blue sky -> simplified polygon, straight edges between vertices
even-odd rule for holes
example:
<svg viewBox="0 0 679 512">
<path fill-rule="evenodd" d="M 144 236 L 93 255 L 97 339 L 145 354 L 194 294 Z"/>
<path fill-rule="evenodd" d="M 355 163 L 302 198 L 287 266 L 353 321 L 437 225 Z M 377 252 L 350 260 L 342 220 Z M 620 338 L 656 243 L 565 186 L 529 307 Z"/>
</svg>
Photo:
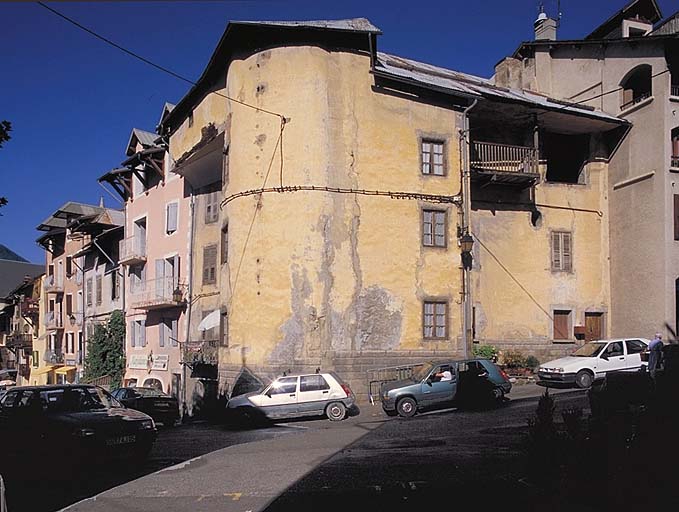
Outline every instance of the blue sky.
<svg viewBox="0 0 679 512">
<path fill-rule="evenodd" d="M 0 210 L 0 242 L 33 262 L 43 262 L 44 255 L 34 241 L 39 234 L 34 227 L 67 200 L 95 203 L 104 195 L 106 206 L 120 206 L 97 184 L 98 177 L 124 160 L 124 150 L 132 127 L 153 131 L 165 101 L 176 103 L 188 89 L 188 85 L 128 56 L 71 25 L 34 3 L 0 3 L 0 31 L 4 38 L 0 50 L 0 117 L 13 123 L 12 139 L 0 150 L 0 194 L 8 197 L 10 204 Z M 49 5 L 112 40 L 193 80 L 198 78 L 229 20 L 368 18 L 384 32 L 377 42 L 380 50 L 487 77 L 492 75 L 494 64 L 515 49 L 520 41 L 533 38 L 532 24 L 538 13 L 539 0 L 430 0 L 425 3 L 401 0 L 256 0 L 224 1 L 114 2 L 53 2 Z M 559 38 L 581 38 L 621 7 L 628 0 L 561 0 L 563 17 Z M 665 16 L 678 8 L 675 0 L 658 0 Z M 556 12 L 556 0 L 543 1 L 549 14 Z"/>
</svg>

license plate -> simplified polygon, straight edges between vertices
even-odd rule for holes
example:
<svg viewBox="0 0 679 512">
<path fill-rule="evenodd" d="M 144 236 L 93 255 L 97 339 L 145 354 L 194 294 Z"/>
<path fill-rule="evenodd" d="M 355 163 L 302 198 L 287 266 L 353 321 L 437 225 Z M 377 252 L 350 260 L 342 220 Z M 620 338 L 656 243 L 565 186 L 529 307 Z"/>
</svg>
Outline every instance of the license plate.
<svg viewBox="0 0 679 512">
<path fill-rule="evenodd" d="M 136 441 L 135 435 L 126 435 L 128 436 L 123 436 L 112 438 L 107 439 L 106 444 L 109 446 L 114 446 L 132 443 Z"/>
<path fill-rule="evenodd" d="M 156 406 L 154 407 L 159 408 L 169 408 L 170 406 L 170 404 L 166 403 L 158 403 L 154 405 Z"/>
<path fill-rule="evenodd" d="M 541 378 L 546 379 L 552 379 L 553 377 L 552 375 L 548 375 L 542 374 L 544 375 L 540 375 Z"/>
</svg>

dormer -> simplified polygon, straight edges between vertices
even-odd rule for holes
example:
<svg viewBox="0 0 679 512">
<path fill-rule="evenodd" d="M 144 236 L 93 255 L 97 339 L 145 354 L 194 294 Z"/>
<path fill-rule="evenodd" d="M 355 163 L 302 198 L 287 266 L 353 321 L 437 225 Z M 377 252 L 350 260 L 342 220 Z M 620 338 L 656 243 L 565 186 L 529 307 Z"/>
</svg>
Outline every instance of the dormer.
<svg viewBox="0 0 679 512">
<path fill-rule="evenodd" d="M 630 0 L 626 5 L 598 27 L 585 38 L 590 40 L 615 39 L 644 36 L 651 32 L 654 24 L 662 19 L 662 14 L 656 0 Z"/>
</svg>

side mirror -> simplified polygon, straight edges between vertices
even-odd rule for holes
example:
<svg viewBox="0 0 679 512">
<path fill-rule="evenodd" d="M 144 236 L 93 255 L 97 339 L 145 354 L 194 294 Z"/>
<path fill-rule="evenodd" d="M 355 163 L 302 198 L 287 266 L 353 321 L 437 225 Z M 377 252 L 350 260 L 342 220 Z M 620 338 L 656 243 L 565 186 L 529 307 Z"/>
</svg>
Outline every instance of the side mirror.
<svg viewBox="0 0 679 512">
<path fill-rule="evenodd" d="M 489 376 L 488 372 L 483 372 L 479 374 L 478 375 L 479 378 L 485 378 Z"/>
<path fill-rule="evenodd" d="M 600 358 L 608 361 L 609 359 L 609 358 L 606 354 L 602 354 L 600 357 Z"/>
<path fill-rule="evenodd" d="M 432 379 L 430 376 L 428 379 L 427 377 L 426 383 L 427 385 L 432 386 Z"/>
<path fill-rule="evenodd" d="M 271 398 L 271 391 L 270 389 L 268 390 L 263 394 L 269 398 Z"/>
</svg>

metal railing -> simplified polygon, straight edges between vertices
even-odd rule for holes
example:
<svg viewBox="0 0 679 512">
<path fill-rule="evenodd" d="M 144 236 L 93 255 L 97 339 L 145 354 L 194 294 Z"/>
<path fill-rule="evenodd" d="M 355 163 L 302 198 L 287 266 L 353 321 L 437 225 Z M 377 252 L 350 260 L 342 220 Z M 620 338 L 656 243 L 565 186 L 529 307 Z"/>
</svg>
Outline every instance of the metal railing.
<svg viewBox="0 0 679 512">
<path fill-rule="evenodd" d="M 184 292 L 185 286 L 176 283 L 174 277 L 163 277 L 135 283 L 133 282 L 130 288 L 130 305 L 134 308 L 142 309 L 159 307 L 174 306 L 181 304 L 184 300 Z"/>
<path fill-rule="evenodd" d="M 63 328 L 63 321 L 60 313 L 54 311 L 50 311 L 46 313 L 44 320 L 44 325 L 49 329 L 56 329 Z"/>
<path fill-rule="evenodd" d="M 63 292 L 64 286 L 62 277 L 58 277 L 54 275 L 50 275 L 45 278 L 44 287 L 45 292 L 49 293 L 52 292 Z"/>
<path fill-rule="evenodd" d="M 218 340 L 201 340 L 199 341 L 195 341 L 181 342 L 182 363 L 191 364 L 199 363 L 214 364 L 218 364 L 218 356 L 219 344 Z"/>
<path fill-rule="evenodd" d="M 525 173 L 538 174 L 539 155 L 538 149 L 531 147 L 473 141 L 471 149 L 471 167 L 479 170 L 490 171 Z"/>
<path fill-rule="evenodd" d="M 679 97 L 679 84 L 673 84 L 672 83 L 670 92 L 671 96 L 675 97 Z"/>
<path fill-rule="evenodd" d="M 406 365 L 367 370 L 368 378 L 368 384 L 369 398 L 372 405 L 377 401 L 381 401 L 381 396 L 380 391 L 382 384 L 389 382 L 407 379 L 411 377 L 415 368 L 423 365 L 421 364 L 414 365 Z"/>
<path fill-rule="evenodd" d="M 64 353 L 59 350 L 46 350 L 44 356 L 44 362 L 50 364 L 64 364 Z"/>
<path fill-rule="evenodd" d="M 33 340 L 33 334 L 17 333 L 13 333 L 7 337 L 6 342 L 6 346 L 10 348 L 32 348 Z"/>
<path fill-rule="evenodd" d="M 132 261 L 146 261 L 146 241 L 145 237 L 137 236 L 130 236 L 120 241 L 119 250 L 120 248 L 119 259 L 121 262 Z"/>
<path fill-rule="evenodd" d="M 670 166 L 673 168 L 679 168 L 679 156 L 672 156 Z"/>
<path fill-rule="evenodd" d="M 642 92 L 635 96 L 629 101 L 621 104 L 620 109 L 625 110 L 651 97 L 651 90 L 646 92 Z"/>
</svg>

